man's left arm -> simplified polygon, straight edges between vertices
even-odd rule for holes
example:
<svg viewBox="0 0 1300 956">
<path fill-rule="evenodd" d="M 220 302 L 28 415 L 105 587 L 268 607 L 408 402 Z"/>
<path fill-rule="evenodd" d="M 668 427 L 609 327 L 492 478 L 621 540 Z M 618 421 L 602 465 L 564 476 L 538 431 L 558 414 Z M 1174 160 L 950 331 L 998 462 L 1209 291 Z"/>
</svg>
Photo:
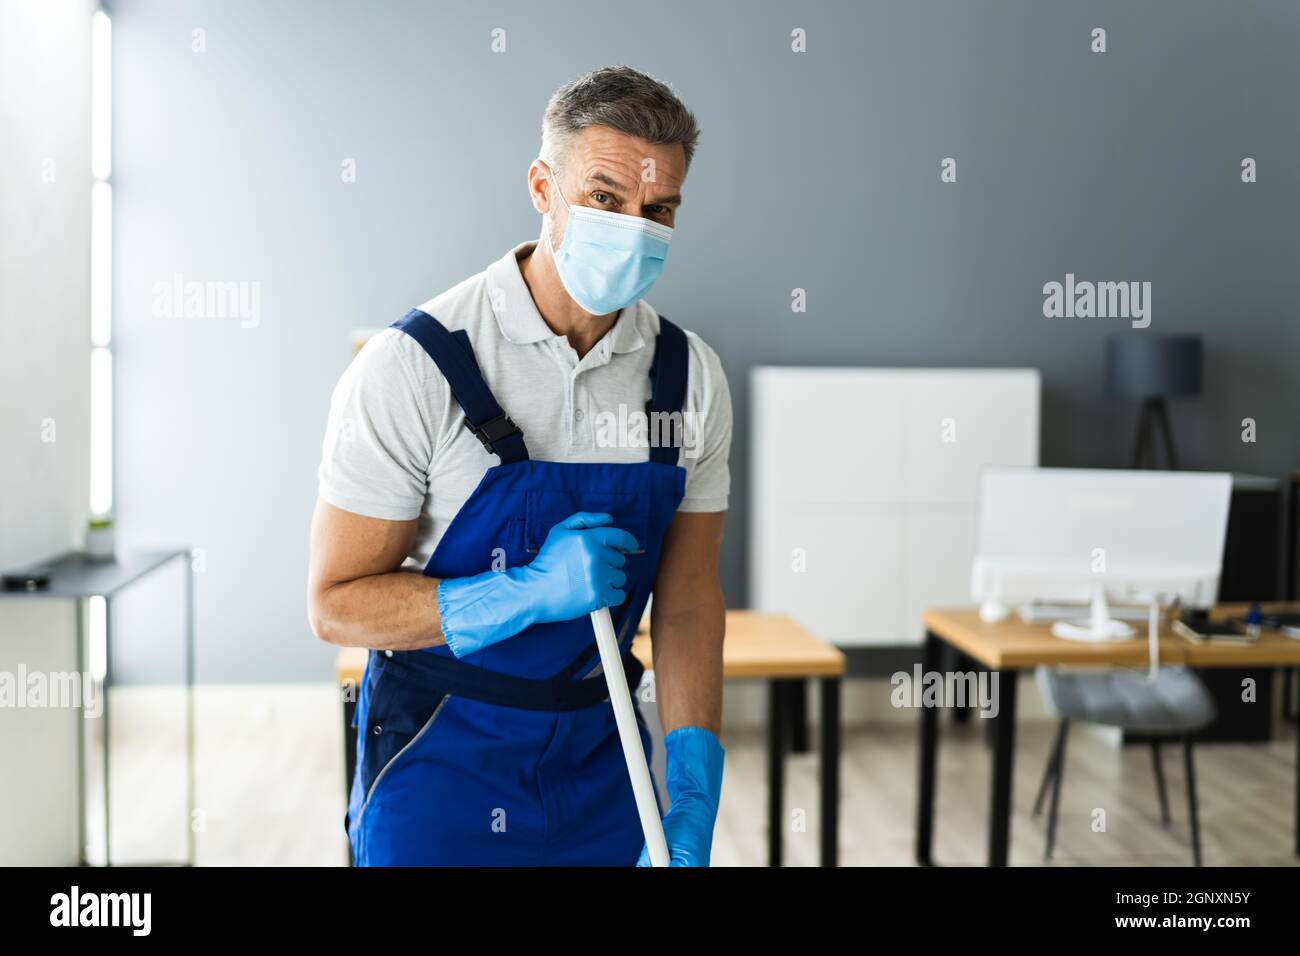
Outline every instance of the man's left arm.
<svg viewBox="0 0 1300 956">
<path fill-rule="evenodd" d="M 651 605 L 651 632 L 656 694 L 661 724 L 666 735 L 679 727 L 700 726 L 717 735 L 720 731 L 722 688 L 722 646 L 725 629 L 724 603 L 718 573 L 719 551 L 725 513 L 678 512 L 666 532 Z"/>
<path fill-rule="evenodd" d="M 651 607 L 651 632 L 656 696 L 664 736 L 667 793 L 671 804 L 662 824 L 674 866 L 708 866 L 722 784 L 724 751 L 719 740 L 722 690 L 722 649 L 725 627 L 724 603 L 718 576 L 718 555 L 723 523 L 722 512 L 678 512 L 666 534 Z M 648 851 L 643 851 L 639 865 L 648 865 Z"/>
</svg>

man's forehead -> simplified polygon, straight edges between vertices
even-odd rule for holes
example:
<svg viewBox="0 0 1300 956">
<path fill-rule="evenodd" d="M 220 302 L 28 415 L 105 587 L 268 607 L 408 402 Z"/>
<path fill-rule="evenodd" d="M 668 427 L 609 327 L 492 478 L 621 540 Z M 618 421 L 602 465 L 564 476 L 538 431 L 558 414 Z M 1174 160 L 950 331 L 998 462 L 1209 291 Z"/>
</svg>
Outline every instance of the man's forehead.
<svg viewBox="0 0 1300 956">
<path fill-rule="evenodd" d="M 597 164 L 584 171 L 583 186 L 602 185 L 621 192 L 635 191 L 640 188 L 642 178 L 639 173 L 635 179 L 618 173 Z M 645 175 L 644 182 L 648 185 L 650 194 L 676 192 L 680 187 L 680 180 L 659 175 Z"/>
<path fill-rule="evenodd" d="M 684 177 L 684 151 L 680 144 L 653 144 L 633 136 L 603 127 L 590 127 L 583 132 L 574 149 L 584 178 L 594 179 L 603 175 L 607 185 L 631 187 L 638 181 L 643 180 L 674 188 L 680 185 Z"/>
</svg>

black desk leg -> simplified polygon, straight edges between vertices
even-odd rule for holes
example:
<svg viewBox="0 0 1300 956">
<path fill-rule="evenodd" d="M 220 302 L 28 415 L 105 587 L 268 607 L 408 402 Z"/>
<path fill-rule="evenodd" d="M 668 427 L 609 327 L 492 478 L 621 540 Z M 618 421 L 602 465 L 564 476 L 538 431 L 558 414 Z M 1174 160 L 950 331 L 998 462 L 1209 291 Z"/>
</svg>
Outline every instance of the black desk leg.
<svg viewBox="0 0 1300 956">
<path fill-rule="evenodd" d="M 356 709 L 356 687 L 351 681 L 342 686 L 345 748 L 345 773 L 344 788 L 345 802 L 349 797 L 353 778 L 355 774 L 358 730 L 352 725 Z"/>
<path fill-rule="evenodd" d="M 1297 856 L 1300 856 L 1300 724 L 1297 724 L 1295 735 L 1297 744 L 1296 751 L 1296 802 L 1295 813 L 1296 817 L 1295 822 L 1295 851 Z"/>
<path fill-rule="evenodd" d="M 790 725 L 789 752 L 800 754 L 809 752 L 811 748 L 809 741 L 807 697 L 807 681 L 791 681 L 789 685 L 787 704 L 787 715 Z"/>
<path fill-rule="evenodd" d="M 922 706 L 920 712 L 919 770 L 915 857 L 918 864 L 929 866 L 932 862 L 931 849 L 932 845 L 934 801 L 936 785 L 936 763 L 939 726 L 937 709 Z M 927 632 L 923 645 L 922 666 L 922 675 L 939 671 L 942 643 L 935 633 Z"/>
<path fill-rule="evenodd" d="M 1013 670 L 991 671 L 997 678 L 998 713 L 996 717 L 995 742 L 992 771 L 992 788 L 989 827 L 988 866 L 1007 866 L 1011 823 L 1013 762 L 1015 738 L 1017 671 Z"/>
<path fill-rule="evenodd" d="M 822 678 L 821 684 L 821 863 L 823 867 L 838 867 L 838 852 L 841 738 L 840 692 L 841 682 L 839 678 Z"/>
<path fill-rule="evenodd" d="M 941 657 L 942 665 L 944 672 L 958 673 L 974 669 L 975 665 L 973 661 L 954 647 L 945 644 Z M 967 707 L 951 705 L 953 723 L 960 725 L 969 724 L 976 707 L 968 703 Z"/>
<path fill-rule="evenodd" d="M 784 831 L 783 808 L 784 767 L 789 731 L 789 680 L 769 680 L 768 751 L 768 780 L 769 802 L 768 810 L 769 866 L 779 868 L 782 864 L 782 849 Z"/>
</svg>

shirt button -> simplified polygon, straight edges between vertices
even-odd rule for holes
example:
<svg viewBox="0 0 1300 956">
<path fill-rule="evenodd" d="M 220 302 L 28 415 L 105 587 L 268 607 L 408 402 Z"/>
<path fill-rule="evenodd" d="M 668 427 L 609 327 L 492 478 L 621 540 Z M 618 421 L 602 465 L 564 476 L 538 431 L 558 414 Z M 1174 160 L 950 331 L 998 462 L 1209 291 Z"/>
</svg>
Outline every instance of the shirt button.
<svg viewBox="0 0 1300 956">
<path fill-rule="evenodd" d="M 577 421 L 582 421 L 584 417 L 584 413 L 581 409 L 577 409 L 575 413 L 575 417 Z"/>
<path fill-rule="evenodd" d="M 392 658 L 393 656 L 393 651 L 391 650 L 385 650 L 384 653 L 387 658 Z"/>
<path fill-rule="evenodd" d="M 383 730 L 381 725 L 376 724 L 373 728 L 373 734 L 377 736 L 382 734 Z"/>
</svg>

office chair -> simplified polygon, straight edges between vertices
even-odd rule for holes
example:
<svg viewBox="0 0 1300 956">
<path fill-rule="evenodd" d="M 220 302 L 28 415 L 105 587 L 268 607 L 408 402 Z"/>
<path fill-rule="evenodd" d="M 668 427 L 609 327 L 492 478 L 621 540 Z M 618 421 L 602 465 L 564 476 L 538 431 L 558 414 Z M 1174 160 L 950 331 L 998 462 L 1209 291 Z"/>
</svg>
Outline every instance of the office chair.
<svg viewBox="0 0 1300 956">
<path fill-rule="evenodd" d="M 1152 737 L 1151 752 L 1163 826 L 1168 826 L 1170 818 L 1160 750 L 1161 738 L 1180 739 L 1183 745 L 1193 865 L 1202 865 L 1194 768 L 1192 735 L 1216 719 L 1215 705 L 1203 682 L 1189 669 L 1181 667 L 1156 668 L 1153 678 L 1145 673 L 1127 670 L 1090 671 L 1039 667 L 1035 676 L 1050 710 L 1060 718 L 1034 808 L 1034 816 L 1039 815 L 1050 784 L 1051 794 L 1044 859 L 1050 859 L 1053 851 L 1069 724 L 1074 721 L 1112 726 Z"/>
</svg>

